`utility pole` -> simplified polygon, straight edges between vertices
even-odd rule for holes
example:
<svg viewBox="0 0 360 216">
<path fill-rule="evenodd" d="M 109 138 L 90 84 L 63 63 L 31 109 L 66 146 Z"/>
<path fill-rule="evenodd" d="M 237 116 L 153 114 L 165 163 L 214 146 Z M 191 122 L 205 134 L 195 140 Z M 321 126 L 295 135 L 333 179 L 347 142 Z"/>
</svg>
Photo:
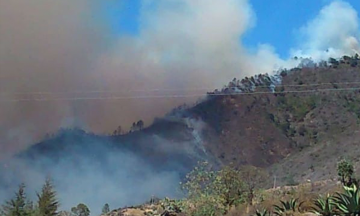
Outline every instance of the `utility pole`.
<svg viewBox="0 0 360 216">
<path fill-rule="evenodd" d="M 276 175 L 274 175 L 274 182 L 273 187 L 275 190 L 276 186 Z"/>
</svg>

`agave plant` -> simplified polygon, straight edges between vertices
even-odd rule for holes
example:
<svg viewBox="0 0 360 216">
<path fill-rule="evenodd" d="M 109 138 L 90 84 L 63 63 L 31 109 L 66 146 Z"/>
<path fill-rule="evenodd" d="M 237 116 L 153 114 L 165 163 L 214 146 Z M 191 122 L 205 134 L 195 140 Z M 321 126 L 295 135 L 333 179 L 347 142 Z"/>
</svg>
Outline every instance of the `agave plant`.
<svg viewBox="0 0 360 216">
<path fill-rule="evenodd" d="M 348 215 L 352 215 L 357 216 L 355 215 L 360 215 L 360 192 L 359 188 L 355 185 L 354 185 L 350 187 L 344 187 L 345 191 L 344 193 L 338 193 L 334 196 L 334 200 L 337 208 L 340 212 L 342 214 Z"/>
<path fill-rule="evenodd" d="M 328 194 L 326 197 L 324 197 L 320 196 L 319 198 L 314 201 L 314 208 L 313 206 L 311 212 L 317 215 L 326 216 L 332 216 L 336 215 L 335 210 L 336 204 L 333 197 Z"/>
<path fill-rule="evenodd" d="M 291 212 L 299 212 L 299 209 L 303 202 L 302 202 L 298 204 L 298 199 L 291 199 L 288 201 L 280 201 L 281 203 L 281 205 L 274 205 L 274 214 L 280 216 L 284 215 Z"/>
<path fill-rule="evenodd" d="M 263 210 L 256 210 L 256 212 L 254 216 L 270 216 L 270 212 L 265 209 Z"/>
</svg>

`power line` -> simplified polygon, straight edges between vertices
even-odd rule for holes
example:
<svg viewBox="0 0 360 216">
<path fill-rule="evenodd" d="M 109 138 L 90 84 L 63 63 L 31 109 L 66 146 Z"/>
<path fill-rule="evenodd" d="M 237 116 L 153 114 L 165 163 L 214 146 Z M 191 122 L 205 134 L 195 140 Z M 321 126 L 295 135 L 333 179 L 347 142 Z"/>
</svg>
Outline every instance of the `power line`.
<svg viewBox="0 0 360 216">
<path fill-rule="evenodd" d="M 86 97 L 52 98 L 42 98 L 38 99 L 34 98 L 25 99 L 27 98 L 17 99 L 0 99 L 0 102 L 35 102 L 58 101 L 74 101 L 97 100 L 118 100 L 141 99 L 150 99 L 173 98 L 186 98 L 193 97 L 214 96 L 212 97 L 221 96 L 233 96 L 252 95 L 256 95 L 269 94 L 267 95 L 276 94 L 302 93 L 311 93 L 330 92 L 353 91 L 360 90 L 360 86 L 356 88 L 330 88 L 326 89 L 304 90 L 294 90 L 278 92 L 242 92 L 211 94 L 200 94 L 178 95 L 157 95 L 137 96 L 133 96 L 115 97 L 117 96 L 109 97 Z"/>
<path fill-rule="evenodd" d="M 97 90 L 79 91 L 81 90 L 75 91 L 71 91 L 49 92 L 45 92 L 47 91 L 41 92 L 42 91 L 34 92 L 0 92 L 1 95 L 49 95 L 54 94 L 52 95 L 71 94 L 80 94 L 113 93 L 119 93 L 142 92 L 158 92 L 165 91 L 163 92 L 170 91 L 204 91 L 208 90 L 212 91 L 216 89 L 217 88 L 211 87 L 203 87 L 199 88 L 174 88 L 152 89 L 135 89 L 116 91 Z M 351 85 L 360 84 L 360 82 L 330 82 L 326 83 L 316 83 L 304 84 L 282 85 L 275 85 L 275 87 L 308 87 L 312 86 L 333 85 Z M 235 86 L 229 87 L 227 88 L 241 88 L 245 86 L 236 85 Z M 269 86 L 256 86 L 256 88 L 269 88 Z"/>
</svg>

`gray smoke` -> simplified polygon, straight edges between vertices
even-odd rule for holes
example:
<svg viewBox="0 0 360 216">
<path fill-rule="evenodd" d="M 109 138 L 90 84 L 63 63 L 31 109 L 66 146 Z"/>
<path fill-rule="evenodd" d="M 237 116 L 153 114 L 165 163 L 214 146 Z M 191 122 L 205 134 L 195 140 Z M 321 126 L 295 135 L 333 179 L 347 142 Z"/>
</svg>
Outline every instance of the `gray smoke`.
<svg viewBox="0 0 360 216">
<path fill-rule="evenodd" d="M 195 161 L 203 159 L 204 152 L 202 152 L 201 135 L 192 141 L 187 138 L 182 141 L 168 140 L 160 134 L 148 135 L 137 141 L 142 143 L 131 144 L 121 141 L 114 142 L 106 138 L 86 134 L 76 131 L 68 132 L 47 140 L 46 144 L 51 147 L 42 146 L 36 150 L 32 149 L 25 155 L 20 155 L 15 159 L 4 161 L 0 170 L 0 203 L 11 197 L 19 184 L 23 182 L 27 185 L 27 191 L 31 198 L 36 201 L 35 191 L 40 191 L 46 177 L 50 176 L 53 180 L 60 199 L 61 209 L 68 210 L 79 203 L 84 203 L 89 206 L 94 215 L 99 214 L 103 205 L 108 202 L 112 208 L 117 208 L 145 203 L 153 196 L 161 198 L 168 196 L 175 198 L 183 196 L 178 188 L 182 176 L 194 165 Z M 190 125 L 200 124 L 193 121 Z M 131 148 L 132 145 L 143 146 Z M 201 134 L 201 130 L 196 133 Z"/>
<path fill-rule="evenodd" d="M 247 0 L 206 1 L 202 0 L 196 1 L 181 0 L 169 1 L 155 1 L 143 0 L 139 18 L 139 35 L 114 37 L 106 27 L 105 20 L 92 18 L 101 16 L 96 8 L 101 8 L 98 1 L 44 0 L 25 1 L 21 0 L 0 0 L 0 64 L 1 72 L 0 87 L 1 97 L 0 122 L 2 144 L 1 155 L 8 155 L 18 151 L 44 136 L 48 132 L 54 132 L 61 126 L 80 126 L 98 133 L 111 132 L 120 125 L 127 129 L 133 122 L 142 119 L 148 124 L 157 116 L 161 116 L 174 106 L 198 100 L 196 96 L 185 98 L 151 98 L 156 95 L 201 95 L 222 85 L 232 78 L 262 72 L 273 71 L 274 61 L 278 59 L 269 46 L 260 46 L 257 52 L 249 54 L 239 41 L 242 35 L 255 24 L 255 16 Z M 140 99 L 108 100 L 25 102 L 8 102 L 15 99 L 45 99 L 99 97 L 130 97 L 145 96 L 150 98 Z M 52 92 L 57 94 L 14 94 L 19 92 Z M 110 91 L 118 93 L 88 93 L 93 90 L 98 91 Z M 270 59 L 259 64 L 259 59 Z M 159 89 L 162 91 L 149 91 L 149 89 Z"/>
</svg>

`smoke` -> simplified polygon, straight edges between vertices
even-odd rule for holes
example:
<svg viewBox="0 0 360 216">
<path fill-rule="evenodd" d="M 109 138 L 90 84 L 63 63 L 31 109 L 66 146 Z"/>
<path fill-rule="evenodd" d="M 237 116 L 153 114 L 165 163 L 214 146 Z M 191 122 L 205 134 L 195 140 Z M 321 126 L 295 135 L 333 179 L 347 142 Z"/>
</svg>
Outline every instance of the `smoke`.
<svg viewBox="0 0 360 216">
<path fill-rule="evenodd" d="M 55 163 L 49 159 L 42 159 L 35 165 L 33 161 L 19 160 L 13 160 L 7 165 L 9 169 L 17 172 L 12 174 L 3 171 L 2 174 L 6 175 L 8 179 L 5 183 L 8 187 L 1 190 L 2 194 L 1 201 L 11 198 L 16 188 L 15 182 L 19 184 L 21 180 L 27 184 L 27 193 L 32 200 L 36 201 L 35 192 L 40 192 L 43 183 L 48 175 L 53 178 L 56 191 L 57 191 L 61 209 L 68 211 L 79 203 L 84 203 L 88 205 L 94 215 L 100 214 L 103 204 L 108 203 L 113 208 L 135 205 L 148 201 L 152 196 L 161 197 L 169 196 L 178 197 L 180 193 L 178 191 L 180 179 L 179 173 L 174 171 L 154 171 L 154 168 L 140 158 L 139 156 L 127 151 L 112 153 L 108 150 L 103 151 L 106 156 L 106 162 L 100 162 L 95 158 L 91 158 L 81 157 L 76 159 L 76 165 L 73 161 L 75 156 L 65 156 L 59 161 Z M 45 168 L 42 166 L 47 163 Z"/>
<path fill-rule="evenodd" d="M 115 141 L 102 137 L 87 134 L 77 130 L 68 130 L 50 139 L 41 147 L 35 148 L 25 154 L 4 162 L 4 166 L 0 168 L 0 203 L 12 197 L 19 184 L 23 182 L 27 185 L 27 193 L 32 200 L 36 201 L 35 192 L 41 191 L 41 187 L 48 175 L 53 179 L 62 210 L 69 210 L 80 202 L 88 205 L 93 215 L 98 215 L 101 211 L 102 206 L 107 202 L 113 208 L 136 205 L 146 202 L 153 196 L 161 198 L 168 196 L 175 198 L 183 195 L 179 190 L 179 183 L 184 174 L 190 170 L 197 160 L 201 160 L 201 147 L 196 146 L 199 140 L 189 140 L 186 135 L 183 142 L 179 139 L 170 141 L 160 134 L 148 135 L 134 135 L 141 138 L 134 140 L 119 140 Z M 194 120 L 190 125 L 197 124 Z M 130 147 L 135 145 L 140 147 Z M 185 134 L 186 130 L 181 132 Z"/>
<path fill-rule="evenodd" d="M 334 1 L 323 8 L 316 17 L 300 30 L 301 39 L 300 48 L 296 50 L 293 50 L 293 55 L 296 56 L 310 57 L 315 60 L 326 60 L 331 57 L 338 58 L 347 55 L 353 55 L 360 52 L 359 39 L 360 34 L 359 27 L 359 20 L 357 11 L 348 3 L 343 1 Z"/>
</svg>

